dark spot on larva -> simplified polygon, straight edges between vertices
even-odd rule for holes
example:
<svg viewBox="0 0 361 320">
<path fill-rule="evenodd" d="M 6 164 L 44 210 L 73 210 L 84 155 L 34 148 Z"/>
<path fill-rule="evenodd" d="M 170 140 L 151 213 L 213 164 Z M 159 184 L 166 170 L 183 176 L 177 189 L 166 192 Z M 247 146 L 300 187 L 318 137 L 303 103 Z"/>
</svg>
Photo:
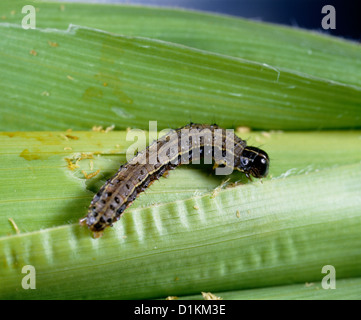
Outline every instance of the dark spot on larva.
<svg viewBox="0 0 361 320">
<path fill-rule="evenodd" d="M 156 174 L 153 174 L 149 176 L 149 180 L 152 181 L 157 180 L 158 179 Z"/>
<path fill-rule="evenodd" d="M 146 178 L 142 185 L 143 188 L 147 188 L 150 182 L 150 178 L 148 176 L 147 180 Z"/>
<path fill-rule="evenodd" d="M 119 215 L 125 210 L 126 206 L 126 204 L 124 204 L 120 206 L 117 210 L 116 212 L 118 216 Z"/>
<path fill-rule="evenodd" d="M 112 223 L 112 219 L 110 218 L 108 218 L 107 221 L 108 224 L 111 224 Z"/>
<path fill-rule="evenodd" d="M 103 224 L 102 224 L 99 222 L 97 223 L 93 226 L 94 230 L 98 230 L 98 231 L 103 229 Z"/>
<path fill-rule="evenodd" d="M 107 196 L 108 194 L 108 197 L 110 197 L 112 196 L 112 192 L 108 192 Z"/>
<path fill-rule="evenodd" d="M 129 189 L 130 189 L 130 187 L 127 183 L 126 185 L 126 188 Z"/>
<path fill-rule="evenodd" d="M 164 166 L 160 169 L 159 170 L 157 174 L 157 178 L 161 177 L 165 172 L 166 170 L 166 166 Z"/>
<path fill-rule="evenodd" d="M 120 199 L 117 197 L 114 198 L 114 199 L 116 203 L 120 203 Z"/>
<path fill-rule="evenodd" d="M 108 207 L 112 210 L 114 210 L 115 209 L 113 205 L 111 205 Z"/>
<path fill-rule="evenodd" d="M 134 201 L 137 196 L 137 191 L 134 191 L 130 197 L 129 197 L 128 201 L 132 202 L 133 201 Z"/>
<path fill-rule="evenodd" d="M 190 150 L 189 153 L 189 159 L 192 159 L 193 153 L 192 155 L 192 150 Z"/>
<path fill-rule="evenodd" d="M 99 192 L 95 195 L 99 197 L 101 196 L 103 191 L 105 188 L 105 186 L 104 186 L 98 191 Z"/>
</svg>

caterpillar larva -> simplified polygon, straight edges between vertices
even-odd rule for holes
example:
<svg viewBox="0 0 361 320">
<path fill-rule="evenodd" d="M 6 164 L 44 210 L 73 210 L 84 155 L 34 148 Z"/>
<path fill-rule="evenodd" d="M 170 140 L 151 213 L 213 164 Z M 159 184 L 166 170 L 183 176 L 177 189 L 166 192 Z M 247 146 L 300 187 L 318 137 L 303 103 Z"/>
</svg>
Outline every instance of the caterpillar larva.
<svg viewBox="0 0 361 320">
<path fill-rule="evenodd" d="M 149 185 L 167 172 L 182 164 L 198 161 L 202 158 L 210 157 L 215 162 L 215 166 L 241 171 L 250 179 L 251 175 L 256 178 L 264 177 L 268 174 L 269 160 L 267 153 L 256 147 L 247 146 L 246 142 L 232 133 L 231 135 L 216 125 L 198 124 L 191 124 L 175 130 L 156 141 L 144 150 L 140 152 L 131 160 L 120 168 L 116 174 L 104 184 L 92 200 L 86 217 L 81 220 L 81 224 L 86 224 L 96 237 L 101 236 L 103 230 L 118 220 L 126 208 L 130 206 L 140 192 L 144 191 Z"/>
</svg>

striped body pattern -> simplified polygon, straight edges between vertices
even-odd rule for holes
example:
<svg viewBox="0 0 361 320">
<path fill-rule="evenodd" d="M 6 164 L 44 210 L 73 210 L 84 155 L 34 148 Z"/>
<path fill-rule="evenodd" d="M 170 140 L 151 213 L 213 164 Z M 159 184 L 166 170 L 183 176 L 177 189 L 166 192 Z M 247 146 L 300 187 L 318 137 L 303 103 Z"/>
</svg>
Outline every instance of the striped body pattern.
<svg viewBox="0 0 361 320">
<path fill-rule="evenodd" d="M 232 133 L 230 134 L 216 125 L 196 124 L 192 123 L 179 129 L 173 130 L 153 143 L 120 168 L 116 174 L 106 182 L 92 200 L 86 217 L 81 220 L 81 224 L 86 224 L 96 237 L 100 237 L 104 229 L 119 220 L 125 209 L 130 206 L 137 196 L 153 182 L 157 180 L 167 172 L 182 164 L 197 163 L 202 159 L 215 162 L 215 167 L 229 168 L 231 173 L 235 169 L 245 173 L 249 179 L 251 175 L 257 178 L 266 176 L 268 172 L 269 160 L 268 155 L 263 151 L 254 147 L 248 147 L 246 142 Z"/>
</svg>

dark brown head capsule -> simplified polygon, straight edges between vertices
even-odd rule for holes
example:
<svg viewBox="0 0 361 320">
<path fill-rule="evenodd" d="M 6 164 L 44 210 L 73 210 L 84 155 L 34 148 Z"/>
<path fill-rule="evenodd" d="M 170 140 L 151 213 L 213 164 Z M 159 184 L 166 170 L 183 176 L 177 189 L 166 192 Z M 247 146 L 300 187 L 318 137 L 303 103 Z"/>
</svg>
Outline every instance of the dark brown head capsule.
<svg viewBox="0 0 361 320">
<path fill-rule="evenodd" d="M 248 178 L 252 175 L 253 177 L 258 178 L 266 177 L 268 173 L 269 165 L 269 158 L 266 152 L 258 148 L 247 146 L 243 151 L 241 156 L 239 160 L 239 165 L 237 166 L 237 170 L 244 172 Z"/>
</svg>

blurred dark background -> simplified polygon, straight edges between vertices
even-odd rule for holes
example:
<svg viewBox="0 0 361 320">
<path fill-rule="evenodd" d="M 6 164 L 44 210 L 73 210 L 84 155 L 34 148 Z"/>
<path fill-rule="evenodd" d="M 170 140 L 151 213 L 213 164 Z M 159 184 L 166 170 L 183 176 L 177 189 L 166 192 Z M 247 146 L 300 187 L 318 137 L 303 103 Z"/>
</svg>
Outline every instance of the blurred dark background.
<svg viewBox="0 0 361 320">
<path fill-rule="evenodd" d="M 63 0 L 67 2 L 117 3 L 130 4 L 139 4 L 157 6 L 175 7 L 193 9 L 236 16 L 262 21 L 276 23 L 314 30 L 333 35 L 338 36 L 357 41 L 361 40 L 361 8 L 359 0 L 293 0 L 142 0 Z M 333 5 L 336 11 L 336 29 L 332 29 L 324 30 L 321 25 L 322 18 L 327 14 L 321 14 L 321 8 L 326 5 Z"/>
</svg>

